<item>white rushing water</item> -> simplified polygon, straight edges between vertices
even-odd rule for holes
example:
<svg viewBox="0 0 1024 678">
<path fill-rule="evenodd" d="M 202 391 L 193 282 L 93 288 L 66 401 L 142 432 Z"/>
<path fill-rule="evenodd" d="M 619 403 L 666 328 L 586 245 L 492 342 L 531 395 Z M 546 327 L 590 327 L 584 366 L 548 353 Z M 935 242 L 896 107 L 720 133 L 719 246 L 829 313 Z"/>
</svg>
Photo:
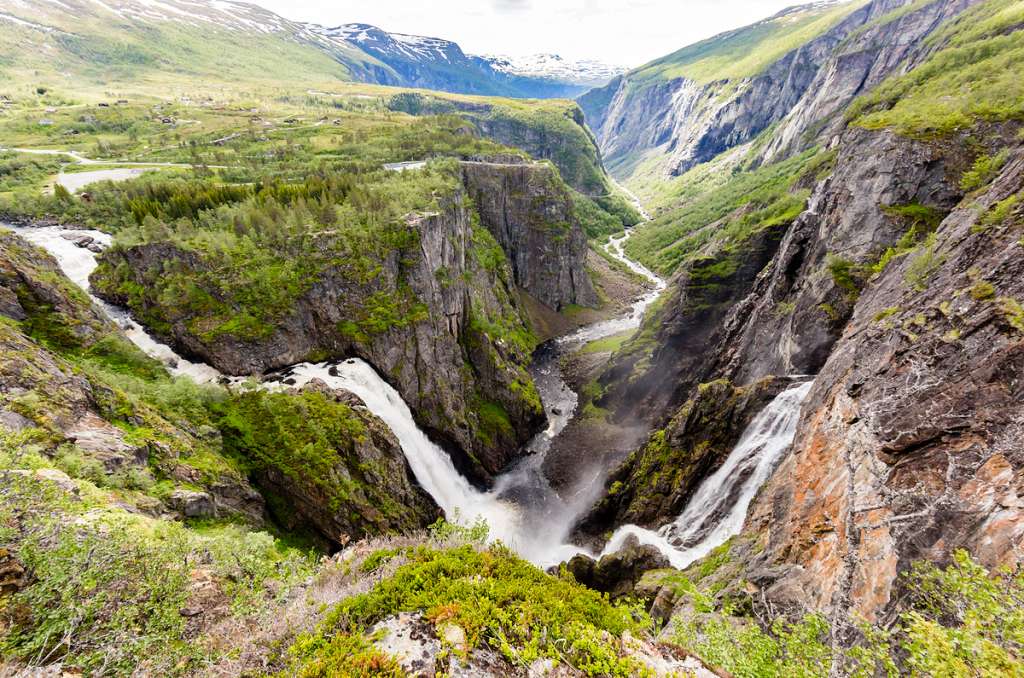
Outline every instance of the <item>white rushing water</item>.
<svg viewBox="0 0 1024 678">
<path fill-rule="evenodd" d="M 492 539 L 500 539 L 529 560 L 543 566 L 555 564 L 579 551 L 576 547 L 564 546 L 552 537 L 552 531 L 537 529 L 515 503 L 501 498 L 502 490 L 484 492 L 474 487 L 456 469 L 449 455 L 431 441 L 418 427 L 409 408 L 395 389 L 382 379 L 371 366 L 362 360 L 350 359 L 340 363 L 300 364 L 288 368 L 282 375 L 290 385 L 300 386 L 318 378 L 333 388 L 346 389 L 360 397 L 371 412 L 382 420 L 396 436 L 418 483 L 431 495 L 449 519 L 468 524 L 481 518 L 487 521 Z M 89 291 L 89 275 L 97 268 L 96 253 L 74 242 L 87 236 L 102 246 L 110 245 L 111 236 L 97 231 L 80 229 L 70 230 L 50 226 L 26 228 L 4 225 L 27 240 L 49 252 L 72 282 Z M 90 294 L 94 302 L 124 329 L 127 336 L 146 353 L 166 364 L 173 374 L 187 376 L 201 383 L 220 381 L 241 382 L 240 378 L 228 378 L 209 365 L 190 362 L 150 335 L 124 311 Z M 264 382 L 263 388 L 282 389 L 282 382 Z"/>
<path fill-rule="evenodd" d="M 704 480 L 679 517 L 655 532 L 631 524 L 618 528 L 601 555 L 620 549 L 628 537 L 636 536 L 641 543 L 655 546 L 668 558 L 673 567 L 681 569 L 704 556 L 740 532 L 750 504 L 757 492 L 767 480 L 793 442 L 803 402 L 814 382 L 805 382 L 793 386 L 781 393 L 752 421 L 727 459 L 716 472 Z"/>
<path fill-rule="evenodd" d="M 90 292 L 89 276 L 97 267 L 96 254 L 88 249 L 77 245 L 75 240 L 88 237 L 103 247 L 109 246 L 113 238 L 107 234 L 93 230 L 69 230 L 54 226 L 24 228 L 1 224 L 14 231 L 26 240 L 48 251 L 56 260 L 67 277 L 85 291 Z M 202 384 L 222 380 L 225 376 L 209 365 L 188 361 L 177 354 L 168 346 L 155 339 L 124 310 L 103 301 L 90 293 L 91 299 L 116 323 L 121 327 L 130 340 L 146 353 L 165 364 L 172 374 L 187 376 Z"/>
<path fill-rule="evenodd" d="M 303 385 L 316 378 L 357 395 L 395 434 L 418 483 L 433 497 L 449 519 L 469 524 L 481 517 L 489 523 L 491 539 L 499 539 L 539 566 L 546 567 L 565 560 L 584 550 L 567 542 L 574 522 L 603 484 L 603 473 L 597 470 L 579 483 L 574 497 L 562 498 L 551 488 L 542 470 L 545 451 L 570 420 L 576 405 L 576 395 L 563 382 L 556 362 L 560 351 L 639 326 L 644 311 L 666 286 L 660 278 L 626 257 L 621 248 L 630 231 L 608 243 L 608 252 L 653 283 L 652 289 L 637 299 L 628 315 L 592 325 L 555 342 L 547 359 L 542 361 L 537 376 L 548 412 L 558 403 L 560 414 L 550 416 L 549 427 L 530 444 L 536 453 L 524 458 L 498 480 L 490 492 L 479 491 L 460 474 L 447 453 L 431 441 L 416 424 L 411 411 L 399 394 L 366 362 L 354 358 L 339 363 L 299 364 L 285 370 L 286 385 Z M 805 384 L 786 391 L 755 419 L 730 457 L 716 474 L 706 480 L 680 519 L 656 533 L 629 526 L 619 529 L 605 551 L 613 551 L 631 533 L 665 551 L 674 565 L 681 566 L 699 558 L 739 530 L 751 499 L 791 442 L 802 400 L 810 386 Z M 26 228 L 7 226 L 53 255 L 69 278 L 88 292 L 90 275 L 97 265 L 95 253 L 74 241 L 85 236 L 102 246 L 109 246 L 111 237 L 101 232 L 50 227 Z M 149 334 L 123 310 L 92 297 L 143 351 L 167 365 L 173 374 L 187 376 L 199 382 L 232 381 L 209 365 L 188 361 Z M 281 382 L 265 382 L 264 388 L 282 388 Z"/>
</svg>

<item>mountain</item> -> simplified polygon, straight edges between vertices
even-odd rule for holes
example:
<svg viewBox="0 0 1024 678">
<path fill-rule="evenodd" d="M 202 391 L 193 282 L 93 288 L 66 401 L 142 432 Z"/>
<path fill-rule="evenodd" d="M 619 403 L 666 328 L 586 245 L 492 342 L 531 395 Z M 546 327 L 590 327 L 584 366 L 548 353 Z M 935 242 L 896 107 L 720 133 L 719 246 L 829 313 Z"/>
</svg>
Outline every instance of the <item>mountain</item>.
<svg viewBox="0 0 1024 678">
<path fill-rule="evenodd" d="M 460 93 L 530 98 L 572 97 L 585 91 L 587 81 L 575 82 L 564 72 L 557 77 L 494 68 L 490 60 L 464 54 L 458 44 L 442 39 L 388 33 L 370 25 L 352 24 L 332 28 L 291 21 L 255 5 L 244 2 L 204 0 L 82 0 L 25 2 L 2 0 L 0 6 L 0 67 L 9 80 L 30 82 L 39 79 L 53 83 L 72 81 L 80 88 L 84 81 L 100 86 L 116 83 L 160 81 L 175 84 L 182 78 L 201 77 L 206 84 L 225 83 L 233 86 L 306 84 L 313 87 L 341 81 L 424 88 Z"/>
<path fill-rule="evenodd" d="M 471 57 L 447 41 L 391 35 L 365 25 L 329 29 L 283 23 L 223 2 L 171 21 L 167 2 L 147 1 L 28 16 L 43 5 L 14 4 L 2 59 L 0 151 L 0 218 L 20 225 L 0 235 L 0 667 L 2 675 L 219 676 L 477 675 L 482 676 L 1024 676 L 1024 18 L 1024 0 L 873 0 L 805 5 L 674 52 L 572 101 L 506 99 L 353 83 L 357 77 L 479 86 Z M 604 170 L 597 144 L 651 214 L 638 224 Z"/>
<path fill-rule="evenodd" d="M 521 73 L 506 69 L 499 69 L 488 59 L 465 54 L 458 44 L 444 39 L 387 32 L 377 27 L 366 24 L 354 23 L 331 28 L 309 25 L 310 30 L 339 44 L 359 49 L 390 67 L 398 78 L 398 83 L 384 83 L 461 93 L 537 98 L 572 97 L 586 90 L 585 83 L 561 78 L 552 78 L 545 74 Z"/>
<path fill-rule="evenodd" d="M 481 57 L 489 62 L 493 69 L 508 74 L 554 81 L 591 88 L 604 86 L 614 77 L 623 73 L 628 69 L 593 60 L 567 60 L 556 54 L 537 54 L 528 56 L 486 55 Z"/>
<path fill-rule="evenodd" d="M 580 538 L 603 542 L 611 529 L 627 528 L 684 555 L 723 519 L 723 507 L 699 524 L 683 524 L 713 485 L 717 495 L 751 502 L 734 537 L 692 570 L 694 577 L 730 562 L 730 574 L 697 587 L 706 594 L 748 581 L 764 599 L 753 607 L 819 615 L 838 648 L 867 642 L 851 618 L 888 623 L 924 603 L 914 577 L 922 560 L 955 570 L 973 557 L 991 569 L 1024 563 L 1021 442 L 1018 436 L 1024 347 L 1021 206 L 1024 193 L 1023 88 L 1018 61 L 1024 56 L 1024 4 L 1013 0 L 874 1 L 804 6 L 689 47 L 632 71 L 580 99 L 606 158 L 619 178 L 647 199 L 655 218 L 632 233 L 625 251 L 669 279 L 668 290 L 636 334 L 595 374 L 591 411 L 607 412 L 599 423 L 578 427 L 575 449 L 594 449 L 599 440 L 612 466 L 604 495 L 579 524 Z M 813 379 L 803 403 L 796 405 L 792 444 L 762 486 L 744 494 L 741 480 L 755 471 L 740 466 L 731 480 L 718 478 L 742 436 L 765 435 L 765 450 L 778 440 L 782 417 L 756 432 L 746 428 L 789 384 Z M 651 595 L 676 600 L 675 615 L 689 603 L 669 579 Z M 833 661 L 833 675 L 856 675 L 848 657 Z M 722 617 L 736 617 L 730 595 L 718 597 Z M 711 628 L 692 618 L 695 648 Z M 739 650 L 724 667 L 744 666 Z M 615 449 L 609 425 L 622 431 Z M 553 466 L 562 454 L 557 446 L 548 457 Z M 564 465 L 578 459 L 566 448 Z M 648 435 L 635 445 L 638 427 Z"/>
</svg>

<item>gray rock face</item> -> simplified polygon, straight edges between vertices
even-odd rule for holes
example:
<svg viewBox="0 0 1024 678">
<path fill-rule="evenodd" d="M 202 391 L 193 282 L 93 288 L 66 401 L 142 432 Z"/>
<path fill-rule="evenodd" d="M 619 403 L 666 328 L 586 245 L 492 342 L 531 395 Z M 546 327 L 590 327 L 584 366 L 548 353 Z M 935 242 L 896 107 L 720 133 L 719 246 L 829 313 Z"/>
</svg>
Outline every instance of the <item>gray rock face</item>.
<svg viewBox="0 0 1024 678">
<path fill-rule="evenodd" d="M 780 58 L 756 76 L 736 81 L 719 81 L 703 84 L 684 78 L 636 87 L 627 76 L 579 99 L 607 163 L 612 169 L 649 149 L 658 148 L 667 155 L 668 174 L 677 175 L 755 137 L 770 126 L 779 122 L 781 127 L 761 153 L 762 160 L 777 159 L 825 140 L 843 128 L 841 112 L 855 97 L 881 82 L 888 75 L 910 69 L 927 51 L 921 41 L 943 21 L 961 12 L 977 0 L 942 0 L 928 4 L 885 24 L 878 20 L 886 14 L 910 3 L 904 0 L 875 0 L 856 10 L 826 32 Z"/>
<path fill-rule="evenodd" d="M 746 526 L 765 547 L 767 593 L 830 612 L 839 623 L 857 614 L 869 619 L 883 617 L 897 604 L 901 590 L 898 575 L 918 558 L 944 564 L 955 548 L 967 549 L 986 566 L 1013 565 L 1024 560 L 1024 466 L 1020 436 L 1024 422 L 1024 311 L 1024 258 L 1021 254 L 1019 209 L 994 224 L 983 219 L 996 203 L 1024 190 L 1024 150 L 1018 147 L 999 178 L 984 192 L 957 207 L 940 225 L 933 244 L 894 262 L 861 294 L 847 327 L 821 371 L 805 405 L 793 451 L 755 501 Z"/>
<path fill-rule="evenodd" d="M 216 514 L 216 506 L 213 498 L 209 493 L 180 489 L 172 492 L 167 501 L 169 506 L 182 514 L 185 518 L 213 518 Z"/>
<path fill-rule="evenodd" d="M 896 2 L 874 3 L 869 12 L 869 22 L 853 32 L 833 50 L 798 103 L 788 113 L 760 155 L 762 161 L 769 162 L 810 147 L 816 142 L 827 140 L 843 129 L 843 110 L 858 96 L 879 84 L 891 74 L 909 72 L 930 52 L 922 40 L 945 21 L 975 4 L 978 0 L 943 0 L 926 4 L 887 23 L 876 22 L 881 15 L 902 3 Z"/>
<path fill-rule="evenodd" d="M 599 302 L 584 264 L 588 247 L 585 235 L 574 213 L 571 195 L 562 189 L 553 168 L 542 164 L 499 164 L 484 162 L 463 162 L 462 167 L 463 181 L 480 214 L 481 221 L 496 238 L 509 259 L 516 284 L 535 298 L 554 310 L 561 310 L 571 304 L 594 307 Z"/>
<path fill-rule="evenodd" d="M 806 209 L 793 224 L 765 230 L 745 242 L 739 255 L 720 251 L 716 243 L 707 247 L 697 264 L 686 266 L 673 278 L 658 324 L 654 351 L 646 363 L 641 362 L 645 355 L 624 351 L 601 378 L 609 387 L 605 400 L 614 407 L 620 418 L 639 417 L 659 428 L 690 397 L 696 385 L 722 378 L 742 386 L 771 375 L 814 374 L 821 368 L 842 332 L 857 297 L 839 283 L 829 269 L 830 257 L 840 257 L 854 265 L 872 264 L 909 229 L 908 221 L 890 208 L 911 205 L 927 208 L 941 217 L 959 201 L 962 192 L 950 181 L 962 171 L 964 159 L 940 146 L 901 138 L 891 133 L 852 128 L 842 135 L 834 174 L 816 187 Z M 736 268 L 723 277 L 710 279 L 706 273 L 731 257 L 736 260 Z"/>
<path fill-rule="evenodd" d="M 203 271 L 206 264 L 199 256 L 164 242 L 107 250 L 92 281 L 97 293 L 116 303 L 130 305 L 140 318 L 155 312 L 169 322 L 165 338 L 183 354 L 197 356 L 228 374 L 260 374 L 310 359 L 359 357 L 371 363 L 401 393 L 421 425 L 449 450 L 461 471 L 483 484 L 509 463 L 545 418 L 537 400 L 529 398 L 528 355 L 502 337 L 482 332 L 481 325 L 523 326 L 513 272 L 506 263 L 481 261 L 474 234 L 474 214 L 463 190 L 441 201 L 438 212 L 408 215 L 407 224 L 420 236 L 416 249 L 390 251 L 380 263 L 380 272 L 373 281 L 354 281 L 348 269 L 328 266 L 296 304 L 292 313 L 276 322 L 270 337 L 246 342 L 227 335 L 211 339 L 196 331 L 195 318 L 180 309 L 162 305 L 159 299 L 130 300 L 116 292 L 122 274 L 146 288 L 169 260 L 181 269 Z M 565 231 L 568 244 L 543 247 L 537 234 L 513 232 L 520 228 L 544 228 L 543 222 L 528 222 L 562 214 L 559 207 L 530 209 L 510 195 L 503 211 L 487 213 L 492 221 L 503 217 L 509 244 L 533 247 L 526 255 L 516 253 L 524 283 L 551 300 L 586 301 L 592 293 L 587 280 L 579 280 L 585 248 L 578 247 L 578 228 Z M 376 294 L 396 294 L 405 286 L 427 310 L 423 318 L 364 337 L 341 331 L 345 322 L 361 316 L 367 299 Z M 514 187 L 517 176 L 535 191 L 540 191 L 536 177 L 548 172 L 517 165 L 489 165 L 487 176 Z M 479 417 L 480 399 L 500 405 L 510 425 L 481 435 L 487 424 Z M 564 194 L 544 197 L 558 207 Z M 560 265 L 564 270 L 549 272 L 547 265 Z M 541 264 L 532 261 L 530 254 L 544 257 Z"/>
</svg>

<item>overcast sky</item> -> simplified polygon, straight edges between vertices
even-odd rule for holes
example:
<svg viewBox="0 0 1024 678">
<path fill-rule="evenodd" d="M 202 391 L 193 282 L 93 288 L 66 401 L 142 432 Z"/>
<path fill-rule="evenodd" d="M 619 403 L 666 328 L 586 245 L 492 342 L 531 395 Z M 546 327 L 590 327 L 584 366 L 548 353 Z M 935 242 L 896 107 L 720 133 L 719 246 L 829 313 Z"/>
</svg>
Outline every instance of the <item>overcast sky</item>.
<svg viewBox="0 0 1024 678">
<path fill-rule="evenodd" d="M 358 22 L 374 24 L 388 31 L 447 38 L 458 42 L 466 52 L 522 55 L 549 52 L 575 59 L 592 58 L 619 65 L 636 66 L 703 38 L 765 18 L 788 6 L 804 3 L 809 0 L 251 0 L 290 19 L 333 25 Z"/>
</svg>

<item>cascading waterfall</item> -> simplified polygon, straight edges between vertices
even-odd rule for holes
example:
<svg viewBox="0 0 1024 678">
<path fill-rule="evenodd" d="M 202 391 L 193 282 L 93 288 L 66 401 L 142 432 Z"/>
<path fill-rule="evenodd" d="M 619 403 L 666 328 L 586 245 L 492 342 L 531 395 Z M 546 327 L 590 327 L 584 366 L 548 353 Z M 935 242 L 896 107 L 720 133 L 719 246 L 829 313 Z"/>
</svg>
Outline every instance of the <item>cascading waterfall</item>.
<svg viewBox="0 0 1024 678">
<path fill-rule="evenodd" d="M 318 378 L 333 388 L 346 389 L 360 397 L 372 413 L 383 421 L 396 436 L 418 483 L 430 494 L 450 519 L 469 524 L 481 518 L 488 522 L 491 539 L 500 539 L 532 562 L 544 566 L 555 564 L 579 552 L 580 548 L 564 543 L 573 516 L 548 512 L 547 519 L 563 523 L 552 530 L 535 523 L 536 513 L 527 513 L 524 506 L 508 499 L 510 488 L 525 480 L 525 475 L 510 474 L 500 479 L 495 491 L 483 492 L 474 487 L 456 469 L 449 455 L 431 441 L 417 426 L 409 408 L 395 389 L 382 379 L 370 365 L 359 359 L 351 359 L 335 364 L 298 364 L 287 369 L 283 375 L 297 386 Z M 72 282 L 89 291 L 89 276 L 97 266 L 95 253 L 76 244 L 73 240 L 88 236 L 105 247 L 112 241 L 109 235 L 93 230 L 67 230 L 57 227 L 22 228 L 8 225 L 10 229 L 49 252 Z M 186 360 L 151 336 L 124 311 L 90 294 L 91 299 L 123 328 L 129 338 L 146 353 L 166 364 L 173 374 L 187 376 L 201 383 L 220 381 L 239 383 L 243 379 L 226 377 L 211 366 Z M 546 501 L 537 503 L 550 508 L 557 496 L 543 480 Z M 261 387 L 274 389 L 283 387 L 280 382 L 264 382 Z M 551 438 L 564 427 L 569 418 L 548 432 Z"/>
<path fill-rule="evenodd" d="M 469 523 L 481 517 L 488 522 L 492 539 L 500 539 L 540 567 L 556 564 L 584 550 L 566 542 L 575 519 L 586 506 L 586 490 L 567 500 L 560 497 L 550 486 L 542 471 L 544 454 L 571 419 L 576 407 L 576 394 L 563 382 L 557 363 L 560 353 L 594 340 L 638 327 L 645 311 L 665 287 L 665 282 L 646 268 L 626 257 L 622 248 L 631 231 L 608 242 L 607 252 L 653 283 L 652 288 L 636 301 L 628 315 L 587 326 L 554 342 L 538 362 L 535 373 L 547 411 L 559 410 L 551 415 L 548 428 L 537 435 L 529 447 L 535 454 L 523 459 L 497 481 L 494 490 L 485 493 L 472 486 L 456 469 L 450 457 L 420 430 L 403 398 L 365 362 L 354 358 L 335 364 L 298 364 L 285 372 L 297 386 L 318 378 L 330 386 L 355 393 L 394 433 L 419 484 L 427 491 L 451 519 Z M 630 533 L 666 552 L 675 567 L 683 567 L 704 555 L 740 530 L 749 503 L 793 439 L 800 405 L 811 385 L 805 383 L 785 391 L 756 418 L 724 465 L 705 482 L 678 520 L 655 533 L 632 525 L 618 529 L 604 552 L 615 551 Z M 58 227 L 8 228 L 54 255 L 67 277 L 88 292 L 90 275 L 97 265 L 95 253 L 74 243 L 74 236 L 87 236 L 105 247 L 111 243 L 110 235 L 90 230 L 66 230 Z M 210 365 L 188 361 L 147 333 L 127 312 L 91 295 L 92 300 L 109 315 L 144 352 L 166 364 L 173 374 L 187 376 L 203 384 L 228 379 Z M 604 477 L 597 471 L 583 486 L 592 490 L 600 486 Z M 281 384 L 267 382 L 264 388 L 281 388 Z"/>
<path fill-rule="evenodd" d="M 668 558 L 673 567 L 680 569 L 705 556 L 718 546 L 740 532 L 750 504 L 757 492 L 772 473 L 794 439 L 802 405 L 814 382 L 805 382 L 793 386 L 781 393 L 752 421 L 727 459 L 716 472 L 704 480 L 679 517 L 655 532 L 633 525 L 621 526 L 612 536 L 601 555 L 620 549 L 628 537 L 635 536 L 641 543 L 655 546 Z"/>
<path fill-rule="evenodd" d="M 1 224 L 14 231 L 24 239 L 46 250 L 56 259 L 61 269 L 70 280 L 87 292 L 94 303 L 122 328 L 128 338 L 147 354 L 165 364 L 172 374 L 189 377 L 202 384 L 223 380 L 224 375 L 209 365 L 189 361 L 175 353 L 170 347 L 156 340 L 124 310 L 107 303 L 91 294 L 89 276 L 97 267 L 96 253 L 77 245 L 71 238 L 87 237 L 105 247 L 110 245 L 112 239 L 110 235 L 94 230 L 68 230 L 55 226 L 24 228 Z"/>
</svg>

